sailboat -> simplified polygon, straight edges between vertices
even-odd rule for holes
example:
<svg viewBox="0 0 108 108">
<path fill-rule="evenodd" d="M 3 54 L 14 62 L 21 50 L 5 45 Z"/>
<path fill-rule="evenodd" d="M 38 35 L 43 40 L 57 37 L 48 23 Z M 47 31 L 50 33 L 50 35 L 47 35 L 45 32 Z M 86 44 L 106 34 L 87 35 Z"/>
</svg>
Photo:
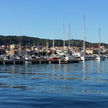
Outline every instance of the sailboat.
<svg viewBox="0 0 108 108">
<path fill-rule="evenodd" d="M 69 22 L 69 29 L 68 36 L 69 40 L 69 44 L 68 48 L 69 46 L 69 51 L 66 57 L 66 60 L 68 60 L 68 62 L 72 62 L 73 60 L 73 62 L 76 61 L 77 61 L 75 57 L 75 55 L 74 57 L 71 50 L 70 52 L 70 28 L 71 26 Z"/>
<path fill-rule="evenodd" d="M 62 53 L 60 49 L 57 53 L 56 51 L 57 54 L 54 53 L 55 43 L 54 36 L 55 38 L 55 32 L 53 35 L 53 52 L 49 58 L 50 61 L 53 62 L 59 62 L 61 60 L 65 61 L 64 60 L 65 55 L 64 57 L 65 54 L 64 51 L 65 53 L 65 41 L 64 36 L 65 38 L 64 33 L 65 35 L 64 30 L 64 17 L 63 20 L 63 45 L 64 49 Z"/>
<path fill-rule="evenodd" d="M 100 27 L 99 29 L 99 46 L 98 50 L 99 48 L 98 57 L 97 55 L 96 60 L 100 60 L 98 61 L 103 60 L 105 59 L 105 56 L 101 55 L 100 46 Z"/>
<path fill-rule="evenodd" d="M 85 55 L 85 51 L 86 53 L 85 48 L 85 44 L 86 34 L 86 30 L 85 19 L 85 15 L 84 17 L 84 34 L 83 47 L 83 56 L 82 54 L 81 59 L 82 61 L 89 60 L 89 56 Z"/>
<path fill-rule="evenodd" d="M 65 61 L 65 62 L 70 63 L 75 62 L 79 62 L 79 60 L 78 60 L 73 56 L 71 51 L 70 50 L 70 23 L 69 26 L 69 34 L 68 32 L 69 38 L 69 51 L 67 52 L 65 52 L 65 38 L 64 41 L 64 53 L 63 51 L 61 55 L 62 57 Z M 64 37 L 64 22 L 63 24 L 63 39 Z"/>
<path fill-rule="evenodd" d="M 55 55 L 54 49 L 55 51 L 55 42 L 54 37 L 55 39 L 55 32 L 53 35 L 53 52 L 50 56 L 49 58 L 50 62 L 54 63 L 59 62 L 59 57 L 56 53 Z"/>
</svg>

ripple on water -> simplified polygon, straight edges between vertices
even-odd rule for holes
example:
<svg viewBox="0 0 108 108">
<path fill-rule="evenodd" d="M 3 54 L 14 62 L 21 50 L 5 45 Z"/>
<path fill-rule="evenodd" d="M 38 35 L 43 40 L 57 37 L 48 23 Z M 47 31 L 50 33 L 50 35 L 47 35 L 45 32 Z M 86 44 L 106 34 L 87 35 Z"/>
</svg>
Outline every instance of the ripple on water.
<svg viewBox="0 0 108 108">
<path fill-rule="evenodd" d="M 84 63 L 83 62 L 72 64 L 48 64 L 40 65 L 42 64 L 32 65 L 0 65 L 0 108 L 57 108 L 87 108 L 91 107 L 96 108 L 107 108 L 108 104 L 108 74 L 107 69 L 108 65 L 108 61 L 102 61 L 100 66 L 99 62 L 93 61 L 88 61 Z"/>
</svg>

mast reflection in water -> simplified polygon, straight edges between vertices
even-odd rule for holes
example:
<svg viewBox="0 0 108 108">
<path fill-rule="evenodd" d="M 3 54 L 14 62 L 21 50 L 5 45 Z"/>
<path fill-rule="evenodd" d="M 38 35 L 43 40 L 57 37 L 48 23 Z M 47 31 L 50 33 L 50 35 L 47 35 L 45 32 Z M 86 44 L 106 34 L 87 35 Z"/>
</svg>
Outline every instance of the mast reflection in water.
<svg viewBox="0 0 108 108">
<path fill-rule="evenodd" d="M 99 61 L 101 62 L 95 61 L 89 61 L 72 64 L 46 64 L 26 65 L 0 65 L 0 108 L 17 108 L 21 107 L 26 108 L 56 108 L 54 107 L 63 108 L 79 108 L 94 107 L 103 108 L 108 106 L 108 69 L 107 71 L 108 65 L 108 60 L 104 60 L 106 61 Z"/>
</svg>

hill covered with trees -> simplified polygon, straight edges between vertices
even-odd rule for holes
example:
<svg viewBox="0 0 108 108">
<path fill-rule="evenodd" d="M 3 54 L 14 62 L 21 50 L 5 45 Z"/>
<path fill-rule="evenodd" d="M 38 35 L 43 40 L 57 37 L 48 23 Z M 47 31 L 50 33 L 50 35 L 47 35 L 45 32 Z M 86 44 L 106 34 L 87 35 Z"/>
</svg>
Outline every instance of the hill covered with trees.
<svg viewBox="0 0 108 108">
<path fill-rule="evenodd" d="M 53 40 L 49 39 L 44 39 L 35 37 L 25 36 L 6 36 L 0 35 L 0 45 L 4 45 L 17 44 L 21 43 L 23 46 L 28 45 L 33 46 L 31 45 L 35 45 L 38 46 L 36 45 L 44 46 L 49 45 L 50 48 L 53 44 Z M 83 40 L 75 40 L 71 39 L 70 41 L 70 45 L 73 46 L 82 47 L 83 45 Z M 63 46 L 63 40 L 55 39 L 55 46 Z M 86 46 L 88 47 L 93 46 L 98 46 L 98 43 L 96 43 L 86 42 Z M 103 45 L 107 48 L 108 48 L 108 44 L 104 43 L 101 43 L 101 45 Z M 69 40 L 66 40 L 65 42 L 67 47 L 69 44 Z"/>
</svg>

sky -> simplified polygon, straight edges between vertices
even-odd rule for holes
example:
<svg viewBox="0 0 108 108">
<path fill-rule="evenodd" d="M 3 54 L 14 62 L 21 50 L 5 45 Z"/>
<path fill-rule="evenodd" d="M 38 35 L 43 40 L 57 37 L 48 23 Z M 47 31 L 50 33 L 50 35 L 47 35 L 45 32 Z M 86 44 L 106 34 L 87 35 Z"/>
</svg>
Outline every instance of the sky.
<svg viewBox="0 0 108 108">
<path fill-rule="evenodd" d="M 99 35 L 98 30 L 100 26 L 101 34 L 101 42 L 103 42 L 108 43 L 108 16 L 107 12 L 108 8 L 108 0 L 0 0 L 0 35 L 23 35 L 35 37 L 53 39 L 54 36 L 56 40 L 57 39 L 63 39 L 63 23 L 64 21 L 65 33 L 65 39 L 68 39 L 69 23 L 71 24 L 71 29 L 70 27 L 71 33 L 70 38 L 73 39 L 82 39 L 82 41 L 84 37 L 83 35 L 84 29 L 84 25 L 83 16 L 85 16 L 86 30 L 86 41 L 93 42 L 98 42 Z M 55 33 L 55 36 L 52 35 Z"/>
</svg>

